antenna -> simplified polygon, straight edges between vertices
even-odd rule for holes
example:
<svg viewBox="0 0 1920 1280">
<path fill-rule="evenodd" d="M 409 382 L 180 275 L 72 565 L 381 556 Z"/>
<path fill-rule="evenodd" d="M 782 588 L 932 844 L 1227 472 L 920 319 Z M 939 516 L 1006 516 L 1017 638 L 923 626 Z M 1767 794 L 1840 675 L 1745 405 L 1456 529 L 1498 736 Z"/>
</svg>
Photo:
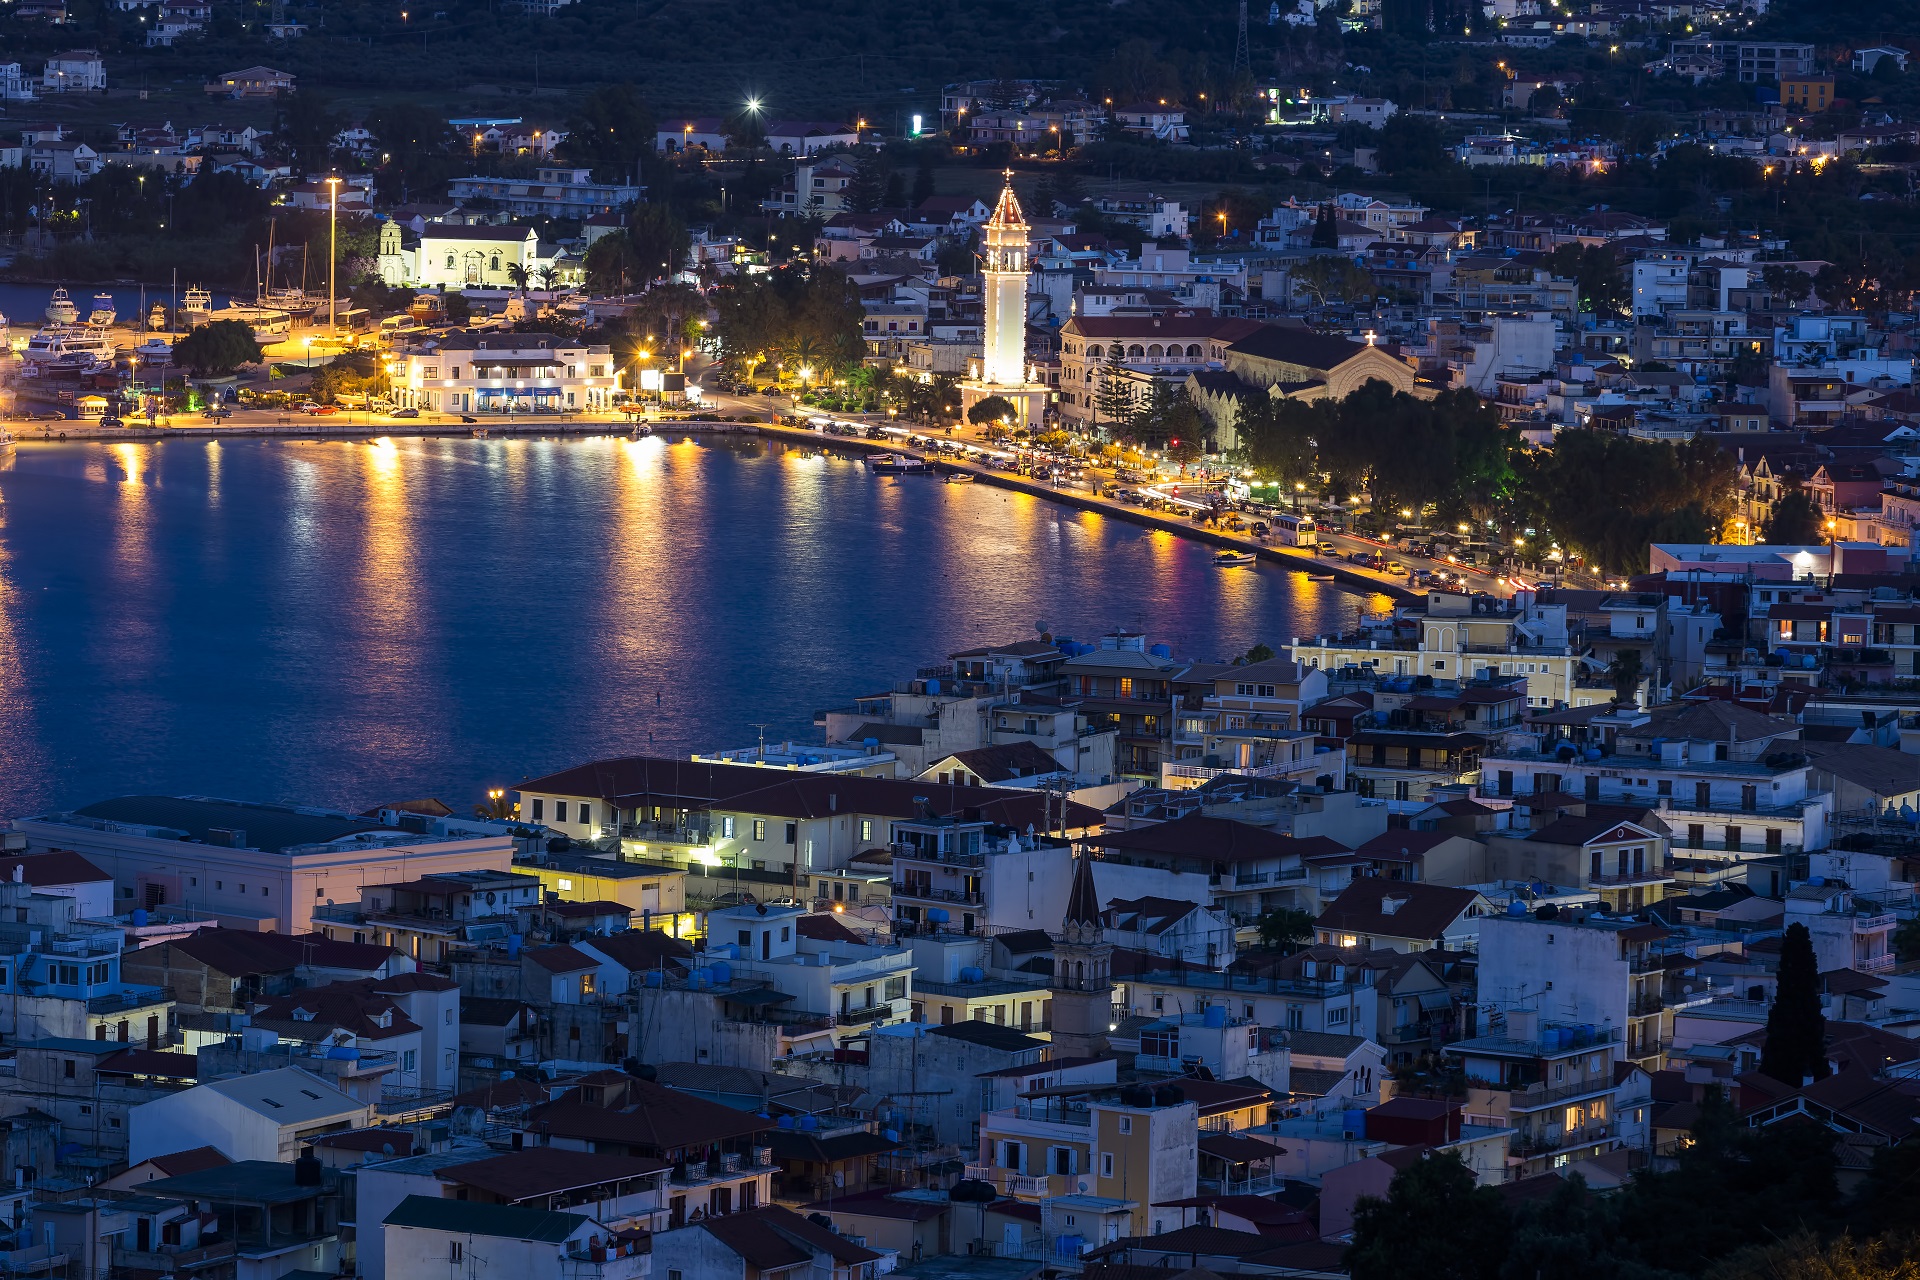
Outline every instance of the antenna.
<svg viewBox="0 0 1920 1280">
<path fill-rule="evenodd" d="M 750 722 L 750 727 L 755 727 L 758 731 L 758 746 L 756 759 L 760 763 L 764 764 L 765 748 L 765 731 L 770 722 L 760 723 Z"/>
<path fill-rule="evenodd" d="M 1236 73 L 1243 71 L 1250 71 L 1250 54 L 1249 50 L 1247 4 L 1246 0 L 1239 0 L 1237 38 L 1232 71 Z"/>
</svg>

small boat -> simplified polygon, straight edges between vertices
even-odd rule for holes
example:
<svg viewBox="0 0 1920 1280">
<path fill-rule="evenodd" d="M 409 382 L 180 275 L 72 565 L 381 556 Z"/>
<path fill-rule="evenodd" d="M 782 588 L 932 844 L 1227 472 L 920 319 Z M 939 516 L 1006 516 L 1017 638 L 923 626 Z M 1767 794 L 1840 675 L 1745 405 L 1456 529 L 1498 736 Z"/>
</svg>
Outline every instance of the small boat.
<svg viewBox="0 0 1920 1280">
<path fill-rule="evenodd" d="M 87 319 L 87 325 L 101 330 L 110 329 L 117 318 L 117 308 L 112 293 L 103 292 L 95 295 L 93 307 Z"/>
<path fill-rule="evenodd" d="M 472 438 L 479 439 L 485 439 L 489 437 L 489 428 L 482 426 L 476 426 L 471 429 L 470 434 Z"/>
<path fill-rule="evenodd" d="M 632 428 L 629 438 L 636 441 L 650 437 L 654 433 L 651 424 L 639 423 Z"/>
<path fill-rule="evenodd" d="M 1322 582 L 1332 582 L 1337 580 L 1337 575 L 1330 571 L 1311 571 L 1307 575 L 1311 581 Z"/>
<path fill-rule="evenodd" d="M 903 474 L 905 464 L 901 458 L 891 453 L 870 454 L 865 460 L 867 467 L 875 474 Z"/>
<path fill-rule="evenodd" d="M 1257 564 L 1257 555 L 1250 552 L 1240 552 L 1228 550 L 1221 550 L 1214 558 L 1214 565 L 1221 567 L 1239 567 Z"/>
<path fill-rule="evenodd" d="M 134 353 L 141 361 L 149 363 L 170 363 L 172 355 L 172 344 L 164 339 L 155 337 L 142 342 L 134 348 Z"/>
<path fill-rule="evenodd" d="M 948 471 L 945 476 L 946 483 L 953 484 L 969 484 L 975 482 L 975 477 L 971 472 L 961 471 Z"/>
<path fill-rule="evenodd" d="M 899 474 L 932 474 L 934 470 L 933 464 L 926 459 L 910 457 L 901 457 L 899 464 Z"/>
<path fill-rule="evenodd" d="M 77 308 L 71 300 L 67 290 L 63 287 L 56 287 L 45 312 L 47 320 L 55 324 L 64 325 L 76 322 L 78 318 Z"/>
<path fill-rule="evenodd" d="M 168 326 L 165 304 L 155 303 L 150 310 L 147 321 L 148 329 L 155 332 L 165 331 Z"/>
</svg>

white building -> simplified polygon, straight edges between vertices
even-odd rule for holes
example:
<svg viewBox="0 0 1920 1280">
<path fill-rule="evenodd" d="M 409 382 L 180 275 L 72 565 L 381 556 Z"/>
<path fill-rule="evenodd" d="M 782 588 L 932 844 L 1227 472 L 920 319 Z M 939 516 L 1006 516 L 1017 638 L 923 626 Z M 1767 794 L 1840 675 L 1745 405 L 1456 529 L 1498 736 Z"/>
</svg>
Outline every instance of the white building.
<svg viewBox="0 0 1920 1280">
<path fill-rule="evenodd" d="M 394 370 L 394 397 L 402 406 L 457 413 L 587 411 L 610 408 L 622 394 L 621 375 L 610 349 L 551 334 L 476 331 L 452 333 L 401 354 Z"/>
<path fill-rule="evenodd" d="M 481 199 L 491 200 L 517 217 L 545 217 L 577 221 L 601 214 L 617 212 L 639 202 L 646 189 L 636 184 L 593 182 L 588 168 L 540 167 L 534 179 L 476 176 L 452 179 L 448 185 L 448 198 L 458 203 Z"/>
<path fill-rule="evenodd" d="M 42 80 L 42 88 L 49 93 L 104 91 L 107 85 L 106 74 L 99 54 L 92 50 L 75 50 L 55 55 L 45 62 Z"/>
<path fill-rule="evenodd" d="M 826 940 L 800 934 L 799 922 L 809 914 L 805 908 L 761 905 L 728 907 L 708 914 L 708 957 L 732 954 L 728 964 L 734 978 L 759 979 L 793 998 L 787 1010 L 831 1018 L 837 1026 L 836 1039 L 862 1035 L 879 1026 L 907 1021 L 911 1014 L 912 952 L 905 946 L 887 947 Z"/>
<path fill-rule="evenodd" d="M 1672 1016 L 1663 992 L 1665 941 L 1671 932 L 1662 925 L 1608 916 L 1581 908 L 1555 909 L 1552 918 L 1539 918 L 1529 910 L 1488 916 L 1481 923 L 1479 937 L 1479 997 L 1484 1008 L 1536 1007 L 1542 1016 L 1558 1024 L 1595 1026 L 1620 1033 L 1620 1056 L 1652 1072 L 1664 1066 L 1664 1046 L 1672 1040 Z"/>
<path fill-rule="evenodd" d="M 299 1155 L 301 1147 L 326 1134 L 372 1125 L 374 1106 L 357 1101 L 311 1072 L 293 1066 L 204 1084 L 141 1105 L 129 1111 L 129 1163 L 210 1145 L 233 1161 L 260 1160 L 290 1163 Z"/>
<path fill-rule="evenodd" d="M 36 80 L 23 71 L 22 64 L 15 61 L 0 63 L 0 101 L 32 102 L 35 98 Z"/>
<path fill-rule="evenodd" d="M 411 1195 L 386 1216 L 381 1227 L 386 1274 L 404 1277 L 475 1274 L 481 1271 L 535 1280 L 643 1280 L 652 1273 L 652 1255 L 628 1240 L 613 1240 L 607 1227 L 583 1214 Z M 371 1232 L 372 1224 L 364 1224 L 360 1230 Z"/>
<path fill-rule="evenodd" d="M 73 811 L 14 820 L 13 830 L 26 837 L 29 851 L 73 850 L 114 877 L 119 910 L 180 905 L 231 927 L 301 933 L 311 931 L 313 909 L 332 900 L 357 900 L 363 887 L 439 871 L 509 870 L 514 846 L 506 825 L 451 818 L 420 822 L 421 830 L 403 830 L 345 812 L 195 797 L 129 796 L 98 802 Z"/>
</svg>

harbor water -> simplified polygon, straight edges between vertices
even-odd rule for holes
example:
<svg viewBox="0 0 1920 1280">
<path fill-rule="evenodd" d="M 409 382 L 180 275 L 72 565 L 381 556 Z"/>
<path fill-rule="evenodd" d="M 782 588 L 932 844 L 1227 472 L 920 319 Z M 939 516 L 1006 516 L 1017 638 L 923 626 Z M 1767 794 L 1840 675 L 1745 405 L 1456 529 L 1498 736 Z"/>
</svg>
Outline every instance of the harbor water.
<svg viewBox="0 0 1920 1280">
<path fill-rule="evenodd" d="M 1385 601 L 1275 567 L 1218 569 L 1211 547 L 985 484 L 949 485 L 925 476 L 875 477 L 854 458 L 757 440 L 656 438 L 287 440 L 23 443 L 0 461 L 0 816 L 71 807 L 114 794 L 164 791 L 350 807 L 434 795 L 463 810 L 486 788 L 602 755 L 723 748 L 815 734 L 812 717 L 974 644 L 1033 638 L 1038 622 L 1084 643 L 1117 626 L 1141 631 L 1182 658 L 1216 659 L 1346 624 Z"/>
</svg>

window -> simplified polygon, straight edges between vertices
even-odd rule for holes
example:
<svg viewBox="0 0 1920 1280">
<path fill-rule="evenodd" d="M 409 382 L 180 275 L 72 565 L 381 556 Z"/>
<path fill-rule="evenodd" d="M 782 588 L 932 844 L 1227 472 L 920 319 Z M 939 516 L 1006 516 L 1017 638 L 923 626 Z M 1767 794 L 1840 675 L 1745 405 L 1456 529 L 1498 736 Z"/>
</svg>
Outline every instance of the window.
<svg viewBox="0 0 1920 1280">
<path fill-rule="evenodd" d="M 797 843 L 797 823 L 788 822 L 785 826 L 785 837 L 784 842 L 789 845 L 793 845 Z"/>
<path fill-rule="evenodd" d="M 461 1241 L 450 1241 L 448 1245 L 449 1251 L 448 1262 L 457 1264 L 463 1262 L 463 1247 Z"/>
<path fill-rule="evenodd" d="M 873 837 L 873 823 L 871 819 L 862 819 L 860 822 L 860 839 L 863 841 L 871 841 Z"/>
<path fill-rule="evenodd" d="M 1349 1014 L 1349 1008 L 1343 1006 L 1327 1008 L 1326 1021 L 1329 1026 L 1343 1026 L 1348 1022 Z"/>
<path fill-rule="evenodd" d="M 544 820 L 544 800 L 541 798 L 533 798 L 531 804 L 531 816 L 533 821 L 540 822 Z"/>
<path fill-rule="evenodd" d="M 721 833 L 723 838 L 730 839 L 735 836 L 735 818 L 731 815 L 723 815 L 721 819 Z"/>
<path fill-rule="evenodd" d="M 401 1065 L 403 1072 L 414 1072 L 417 1068 L 417 1050 L 408 1049 L 403 1052 Z"/>
<path fill-rule="evenodd" d="M 1112 1153 L 1102 1153 L 1100 1163 L 1100 1176 L 1104 1178 L 1112 1178 L 1114 1166 Z"/>
<path fill-rule="evenodd" d="M 555 806 L 555 819 L 556 823 L 565 823 L 569 820 L 567 816 L 568 810 L 568 802 L 564 801 L 556 801 Z"/>
<path fill-rule="evenodd" d="M 1132 1117 L 1128 1116 L 1122 1116 L 1118 1118 L 1118 1126 L 1119 1132 L 1123 1135 L 1130 1135 L 1132 1132 Z"/>
<path fill-rule="evenodd" d="M 766 839 L 766 833 L 767 825 L 765 820 L 754 820 L 753 827 L 753 839 L 757 841 L 762 841 Z"/>
</svg>

